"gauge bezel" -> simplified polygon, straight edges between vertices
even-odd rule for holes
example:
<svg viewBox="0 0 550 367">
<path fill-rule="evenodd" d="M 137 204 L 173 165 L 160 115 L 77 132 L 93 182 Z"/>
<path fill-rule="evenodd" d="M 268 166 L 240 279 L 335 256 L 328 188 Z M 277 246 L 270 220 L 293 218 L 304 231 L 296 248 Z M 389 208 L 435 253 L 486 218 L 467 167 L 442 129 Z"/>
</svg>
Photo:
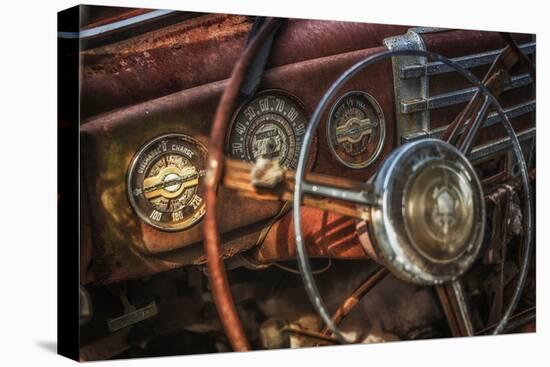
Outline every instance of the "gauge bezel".
<svg viewBox="0 0 550 367">
<path fill-rule="evenodd" d="M 205 145 L 193 136 L 182 133 L 172 132 L 155 136 L 143 144 L 134 155 L 127 170 L 126 179 L 126 196 L 133 211 L 134 211 L 141 221 L 154 228 L 166 232 L 179 232 L 190 229 L 200 223 L 204 217 L 204 201 L 201 207 L 203 212 L 198 219 L 195 220 L 191 223 L 181 227 L 167 226 L 153 220 L 143 212 L 139 205 L 132 194 L 133 189 L 132 184 L 132 175 L 143 153 L 152 146 L 163 139 L 178 138 L 183 138 L 186 142 L 199 147 L 204 155 L 205 165 L 208 154 L 208 151 Z M 199 185 L 201 185 L 200 179 L 199 175 Z M 206 167 L 202 167 L 201 169 L 206 169 Z"/>
<path fill-rule="evenodd" d="M 360 169 L 368 167 L 374 163 L 379 157 L 385 144 L 386 138 L 386 126 L 385 117 L 381 106 L 375 98 L 370 94 L 364 91 L 356 89 L 346 91 L 340 96 L 336 100 L 332 105 L 326 121 L 326 133 L 328 145 L 331 152 L 338 162 L 349 168 L 356 169 Z M 365 97 L 372 107 L 379 120 L 380 132 L 380 136 L 377 147 L 369 159 L 362 163 L 358 163 L 348 162 L 339 156 L 332 142 L 332 118 L 338 105 L 346 98 L 354 94 L 360 94 Z"/>
</svg>

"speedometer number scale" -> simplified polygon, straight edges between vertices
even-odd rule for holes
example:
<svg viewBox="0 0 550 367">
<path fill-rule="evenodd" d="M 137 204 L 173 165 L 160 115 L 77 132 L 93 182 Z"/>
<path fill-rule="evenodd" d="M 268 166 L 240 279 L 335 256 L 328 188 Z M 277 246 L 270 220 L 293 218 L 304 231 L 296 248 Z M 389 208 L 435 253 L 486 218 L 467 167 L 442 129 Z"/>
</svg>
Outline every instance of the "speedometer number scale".
<svg viewBox="0 0 550 367">
<path fill-rule="evenodd" d="M 228 141 L 228 152 L 231 157 L 245 161 L 254 162 L 260 157 L 279 161 L 282 167 L 296 168 L 299 153 L 305 131 L 308 118 L 304 108 L 295 98 L 283 93 L 270 91 L 261 93 L 255 98 L 245 103 L 237 112 L 233 120 Z"/>
</svg>

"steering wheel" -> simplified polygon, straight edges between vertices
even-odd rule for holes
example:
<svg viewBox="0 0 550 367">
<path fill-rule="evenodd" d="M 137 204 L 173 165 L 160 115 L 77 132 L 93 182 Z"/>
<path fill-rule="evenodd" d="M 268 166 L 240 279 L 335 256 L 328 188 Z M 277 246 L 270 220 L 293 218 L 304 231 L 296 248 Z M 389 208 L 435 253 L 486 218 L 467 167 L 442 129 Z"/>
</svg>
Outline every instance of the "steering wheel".
<svg viewBox="0 0 550 367">
<path fill-rule="evenodd" d="M 483 188 L 469 159 L 475 141 L 490 106 L 496 111 L 511 141 L 514 155 L 518 163 L 523 191 L 523 255 L 520 273 L 510 303 L 493 332 L 497 335 L 503 331 L 517 305 L 526 281 L 530 259 L 532 239 L 532 203 L 527 166 L 516 134 L 500 103 L 487 87 L 469 71 L 444 56 L 429 51 L 404 50 L 380 52 L 358 62 L 341 74 L 323 96 L 311 118 L 304 137 L 294 178 L 293 202 L 297 205 L 308 205 L 303 196 L 310 195 L 354 206 L 361 214 L 356 217 L 366 218 L 369 232 L 377 257 L 395 276 L 413 283 L 438 287 L 438 293 L 450 298 L 461 318 L 457 321 L 464 335 L 474 335 L 460 278 L 475 261 L 482 246 L 486 218 Z M 310 182 L 305 176 L 307 160 L 314 133 L 328 104 L 348 80 L 369 66 L 391 57 L 417 56 L 440 62 L 450 67 L 477 88 L 478 107 L 467 129 L 456 144 L 457 130 L 453 131 L 448 140 L 424 139 L 405 144 L 394 150 L 383 163 L 371 182 L 338 186 L 339 178 Z M 218 106 L 212 127 L 206 180 L 204 242 L 208 263 L 212 291 L 220 319 L 232 348 L 238 352 L 250 348 L 231 296 L 220 250 L 220 239 L 216 221 L 216 190 L 222 176 L 224 167 L 223 144 L 228 123 L 236 101 L 240 85 L 259 48 L 272 31 L 277 27 L 279 20 L 271 17 L 248 46 L 235 66 Z M 315 310 L 335 337 L 342 343 L 352 343 L 335 324 L 324 303 L 314 279 L 302 236 L 300 210 L 293 211 L 298 263 L 306 291 Z"/>
</svg>

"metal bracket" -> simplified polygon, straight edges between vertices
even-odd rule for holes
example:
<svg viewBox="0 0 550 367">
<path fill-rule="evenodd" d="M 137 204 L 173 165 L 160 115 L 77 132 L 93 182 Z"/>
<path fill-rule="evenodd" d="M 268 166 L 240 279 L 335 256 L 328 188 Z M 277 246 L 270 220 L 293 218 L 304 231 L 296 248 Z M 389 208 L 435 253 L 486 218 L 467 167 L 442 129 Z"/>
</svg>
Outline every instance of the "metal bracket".
<svg viewBox="0 0 550 367">
<path fill-rule="evenodd" d="M 427 67 L 428 63 L 426 57 L 412 56 L 401 56 L 392 58 L 394 89 L 396 108 L 397 133 L 399 138 L 396 140 L 400 146 L 401 142 L 400 137 L 421 131 L 430 131 L 430 115 L 429 111 L 423 111 L 413 114 L 408 114 L 402 113 L 400 105 L 402 101 L 425 100 L 429 97 L 429 80 L 426 74 L 417 78 L 403 78 L 402 71 L 408 67 L 414 66 L 418 68 Z M 426 47 L 422 38 L 421 34 L 443 31 L 446 29 L 434 28 L 410 28 L 406 34 L 385 39 L 384 43 L 387 49 L 391 51 L 402 50 L 419 50 L 426 51 Z"/>
</svg>

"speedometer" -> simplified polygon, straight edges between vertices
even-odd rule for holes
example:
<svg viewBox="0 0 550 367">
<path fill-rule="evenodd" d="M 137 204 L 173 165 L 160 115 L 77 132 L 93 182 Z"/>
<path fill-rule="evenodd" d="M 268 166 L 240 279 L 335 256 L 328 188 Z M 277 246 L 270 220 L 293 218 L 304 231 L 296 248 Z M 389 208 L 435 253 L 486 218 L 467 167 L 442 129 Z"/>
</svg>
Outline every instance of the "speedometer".
<svg viewBox="0 0 550 367">
<path fill-rule="evenodd" d="M 266 91 L 259 94 L 254 98 L 244 103 L 237 111 L 232 121 L 228 138 L 228 153 L 230 157 L 254 163 L 260 157 L 279 161 L 281 166 L 294 169 L 297 164 L 299 154 L 308 119 L 307 112 L 301 103 L 295 98 L 286 93 L 279 91 Z"/>
</svg>

